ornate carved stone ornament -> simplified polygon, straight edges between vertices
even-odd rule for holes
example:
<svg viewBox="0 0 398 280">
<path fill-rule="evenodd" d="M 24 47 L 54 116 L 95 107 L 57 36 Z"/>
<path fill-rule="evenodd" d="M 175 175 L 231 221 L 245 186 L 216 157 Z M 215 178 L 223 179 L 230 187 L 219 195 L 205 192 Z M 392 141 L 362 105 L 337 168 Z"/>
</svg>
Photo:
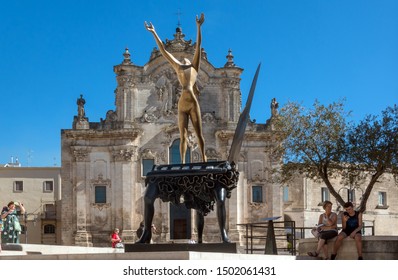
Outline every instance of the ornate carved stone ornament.
<svg viewBox="0 0 398 280">
<path fill-rule="evenodd" d="M 161 155 L 157 152 L 150 149 L 144 149 L 140 154 L 141 159 L 153 159 L 155 163 L 155 164 L 161 161 Z"/>
<path fill-rule="evenodd" d="M 88 156 L 90 152 L 91 149 L 88 147 L 71 146 L 70 149 L 71 149 L 71 153 L 73 156 L 75 160 L 75 161 L 79 162 L 86 161 L 88 160 Z"/>
<path fill-rule="evenodd" d="M 122 148 L 114 148 L 114 151 L 113 149 L 112 154 L 114 161 L 132 161 L 136 160 L 137 152 L 137 148 L 135 145 L 134 147 Z"/>
<path fill-rule="evenodd" d="M 193 45 L 192 44 L 192 40 L 187 41 L 183 38 L 185 38 L 185 34 L 182 33 L 182 29 L 179 27 L 177 28 L 176 29 L 176 33 L 174 34 L 174 38 L 175 39 L 171 40 L 166 39 L 165 46 L 168 51 L 173 52 L 189 52 L 193 54 L 195 50 L 195 46 Z"/>
<path fill-rule="evenodd" d="M 223 156 L 213 148 L 208 148 L 206 151 L 206 155 L 208 159 L 219 159 Z"/>
<path fill-rule="evenodd" d="M 145 110 L 143 116 L 141 118 L 141 122 L 146 123 L 144 122 L 149 123 L 153 123 L 157 121 L 158 119 L 158 118 L 155 113 L 155 110 L 150 110 L 150 111 Z"/>
<path fill-rule="evenodd" d="M 132 64 L 131 57 L 130 53 L 128 48 L 126 47 L 124 54 L 123 53 L 124 59 L 122 63 L 124 65 L 130 65 Z"/>
<path fill-rule="evenodd" d="M 264 208 L 268 208 L 267 207 L 264 203 L 253 202 L 249 202 L 249 207 L 254 208 L 252 209 L 259 210 Z"/>
<path fill-rule="evenodd" d="M 111 207 L 111 203 L 91 203 L 91 207 L 94 208 L 99 209 L 97 210 L 102 211 L 104 209 L 112 208 Z"/>
<path fill-rule="evenodd" d="M 102 173 L 99 173 L 97 178 L 90 181 L 91 187 L 92 189 L 95 186 L 101 185 L 109 187 L 111 187 L 111 180 L 109 179 L 104 179 Z"/>
<path fill-rule="evenodd" d="M 216 121 L 215 112 L 211 113 L 208 112 L 206 113 L 202 116 L 202 119 L 203 123 L 215 123 Z"/>
</svg>

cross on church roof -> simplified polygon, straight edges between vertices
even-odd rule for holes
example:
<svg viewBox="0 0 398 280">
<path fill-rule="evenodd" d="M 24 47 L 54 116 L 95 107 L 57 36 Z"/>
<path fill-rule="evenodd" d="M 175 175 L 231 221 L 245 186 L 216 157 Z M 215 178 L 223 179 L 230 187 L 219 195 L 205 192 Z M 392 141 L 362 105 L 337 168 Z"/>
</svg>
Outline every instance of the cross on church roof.
<svg viewBox="0 0 398 280">
<path fill-rule="evenodd" d="M 177 25 L 180 29 L 181 25 L 180 20 L 181 18 L 180 17 L 182 14 L 179 8 L 176 14 L 178 19 L 178 21 Z"/>
</svg>

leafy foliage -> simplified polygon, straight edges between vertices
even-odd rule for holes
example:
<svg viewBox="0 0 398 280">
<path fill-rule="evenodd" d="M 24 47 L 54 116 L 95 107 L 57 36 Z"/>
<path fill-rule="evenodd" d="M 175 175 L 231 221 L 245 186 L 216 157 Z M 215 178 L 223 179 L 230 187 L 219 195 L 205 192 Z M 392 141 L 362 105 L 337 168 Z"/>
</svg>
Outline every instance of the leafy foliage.
<svg viewBox="0 0 398 280">
<path fill-rule="evenodd" d="M 335 102 L 325 107 L 316 100 L 312 109 L 307 109 L 291 101 L 282 108 L 276 122 L 276 128 L 283 134 L 283 140 L 278 153 L 283 155 L 283 165 L 278 178 L 282 182 L 288 182 L 297 172 L 315 179 L 323 180 L 331 193 L 341 205 L 345 202 L 331 182 L 331 178 L 339 178 L 351 186 L 367 183 L 366 189 L 361 200 L 360 210 L 365 212 L 367 200 L 375 183 L 386 171 L 397 175 L 398 116 L 398 106 L 390 107 L 383 111 L 381 118 L 369 115 L 356 126 L 346 121 L 351 113 L 345 112 L 343 102 Z"/>
</svg>

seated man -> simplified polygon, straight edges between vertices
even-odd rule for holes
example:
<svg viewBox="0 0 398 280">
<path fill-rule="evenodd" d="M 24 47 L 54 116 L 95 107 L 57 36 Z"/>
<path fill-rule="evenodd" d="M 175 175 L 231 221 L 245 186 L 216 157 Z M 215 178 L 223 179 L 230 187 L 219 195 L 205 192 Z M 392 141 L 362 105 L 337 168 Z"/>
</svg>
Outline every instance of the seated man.
<svg viewBox="0 0 398 280">
<path fill-rule="evenodd" d="M 362 237 L 361 233 L 362 227 L 362 213 L 358 212 L 359 211 L 354 210 L 353 205 L 350 201 L 344 204 L 344 208 L 346 212 L 343 213 L 342 222 L 342 227 L 343 229 L 338 236 L 336 240 L 331 258 L 333 260 L 336 258 L 337 252 L 345 238 L 349 237 L 355 240 L 358 256 L 358 260 L 363 260 L 362 253 Z"/>
</svg>

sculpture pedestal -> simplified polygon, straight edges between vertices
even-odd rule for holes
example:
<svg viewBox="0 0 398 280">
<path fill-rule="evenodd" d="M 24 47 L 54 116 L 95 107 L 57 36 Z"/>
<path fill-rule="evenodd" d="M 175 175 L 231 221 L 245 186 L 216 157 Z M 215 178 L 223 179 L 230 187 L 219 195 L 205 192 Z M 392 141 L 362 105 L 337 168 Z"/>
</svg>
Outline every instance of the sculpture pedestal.
<svg viewBox="0 0 398 280">
<path fill-rule="evenodd" d="M 212 243 L 192 244 L 166 243 L 164 244 L 125 244 L 125 252 L 163 252 L 170 251 L 168 252 L 185 251 L 207 252 L 228 253 L 237 253 L 237 243 Z"/>
<path fill-rule="evenodd" d="M 236 188 L 239 176 L 234 164 L 227 161 L 219 161 L 217 162 L 208 162 L 188 164 L 160 165 L 155 165 L 152 170 L 147 175 L 146 179 L 147 193 L 153 193 L 164 202 L 171 202 L 177 204 L 183 203 L 189 209 L 194 209 L 203 214 L 204 216 L 213 210 L 215 202 L 217 201 L 217 194 L 220 189 L 226 189 L 226 198 L 230 198 L 232 190 Z"/>
</svg>

